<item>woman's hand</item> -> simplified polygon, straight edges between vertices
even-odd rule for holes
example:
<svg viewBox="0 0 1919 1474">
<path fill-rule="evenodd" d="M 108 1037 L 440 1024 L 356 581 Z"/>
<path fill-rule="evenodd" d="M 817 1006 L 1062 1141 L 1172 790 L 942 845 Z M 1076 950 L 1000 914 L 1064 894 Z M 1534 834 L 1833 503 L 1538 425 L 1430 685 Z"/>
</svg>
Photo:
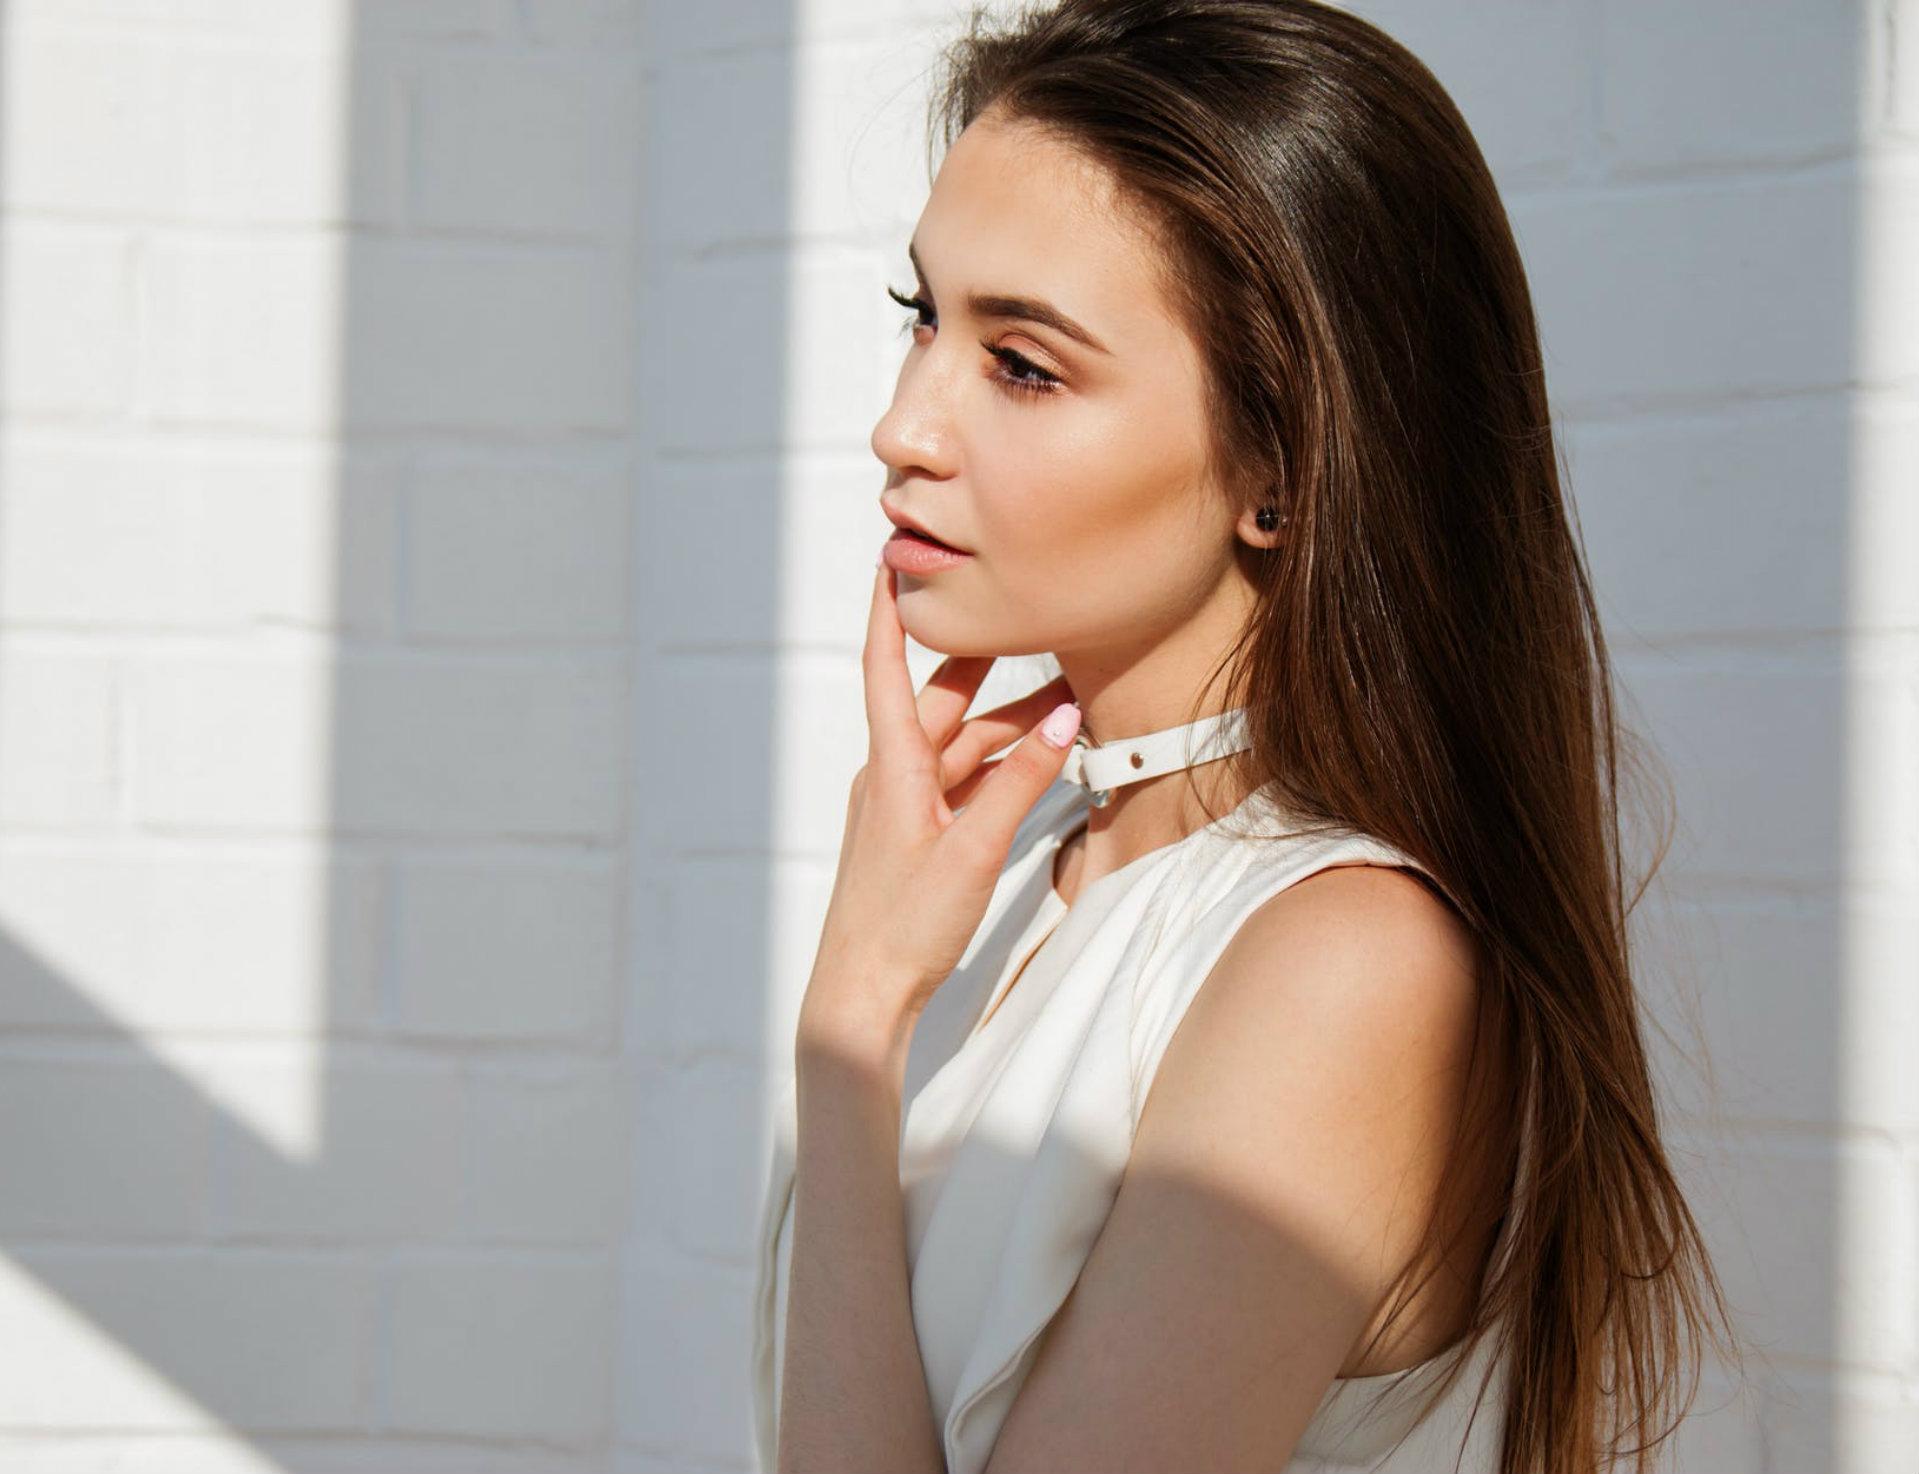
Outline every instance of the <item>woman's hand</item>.
<svg viewBox="0 0 1919 1474">
<path fill-rule="evenodd" d="M 1020 823 L 1063 768 L 1081 716 L 1063 676 L 1012 702 L 967 720 L 964 716 L 995 656 L 948 657 L 917 695 L 910 680 L 892 570 L 882 566 L 876 574 L 862 663 L 869 742 L 868 761 L 853 779 L 834 888 L 800 1015 L 800 1047 L 875 1048 L 899 1059 L 922 1008 L 957 964 L 981 922 Z M 984 758 L 1019 738 L 1019 744 L 993 764 Z"/>
</svg>

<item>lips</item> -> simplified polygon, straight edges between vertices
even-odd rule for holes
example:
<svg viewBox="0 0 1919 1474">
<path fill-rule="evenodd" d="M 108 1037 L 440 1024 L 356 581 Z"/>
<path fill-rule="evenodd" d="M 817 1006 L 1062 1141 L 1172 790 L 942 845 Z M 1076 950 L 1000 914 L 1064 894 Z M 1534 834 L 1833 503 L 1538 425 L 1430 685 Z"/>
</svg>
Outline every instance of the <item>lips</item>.
<svg viewBox="0 0 1919 1474">
<path fill-rule="evenodd" d="M 896 535 L 927 544 L 934 547 L 956 552 L 962 551 L 938 540 L 911 527 L 901 525 Z"/>
<path fill-rule="evenodd" d="M 882 512 L 899 530 L 900 534 L 910 536 L 931 546 L 955 553 L 965 553 L 969 551 L 941 539 L 909 516 L 882 503 Z"/>
</svg>

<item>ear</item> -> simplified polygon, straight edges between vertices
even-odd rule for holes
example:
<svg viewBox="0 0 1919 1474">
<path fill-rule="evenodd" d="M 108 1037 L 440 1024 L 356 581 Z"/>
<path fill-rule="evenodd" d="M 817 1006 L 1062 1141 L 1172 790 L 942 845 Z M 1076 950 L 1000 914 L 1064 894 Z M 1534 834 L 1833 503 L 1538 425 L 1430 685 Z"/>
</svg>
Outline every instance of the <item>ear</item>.
<svg viewBox="0 0 1919 1474">
<path fill-rule="evenodd" d="M 1283 541 L 1289 530 L 1290 516 L 1269 494 L 1252 507 L 1243 510 L 1236 521 L 1235 530 L 1239 538 L 1247 544 L 1257 549 L 1272 549 Z M 1262 510 L 1266 513 L 1263 526 L 1261 515 Z"/>
</svg>

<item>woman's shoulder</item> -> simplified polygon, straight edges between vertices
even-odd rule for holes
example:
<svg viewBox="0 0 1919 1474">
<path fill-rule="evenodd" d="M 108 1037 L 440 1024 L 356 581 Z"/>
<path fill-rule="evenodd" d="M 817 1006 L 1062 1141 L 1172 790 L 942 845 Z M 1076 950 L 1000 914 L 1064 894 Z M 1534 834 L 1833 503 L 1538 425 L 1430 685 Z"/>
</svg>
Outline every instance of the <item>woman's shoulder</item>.
<svg viewBox="0 0 1919 1474">
<path fill-rule="evenodd" d="M 1299 914 L 1327 912 L 1329 925 L 1385 926 L 1401 937 L 1409 927 L 1429 944 L 1453 951 L 1468 940 L 1469 928 L 1453 891 L 1409 850 L 1382 837 L 1345 824 L 1300 817 L 1263 790 L 1245 804 L 1233 823 L 1222 826 L 1212 848 L 1215 864 L 1230 882 L 1217 888 L 1213 904 L 1228 917 L 1236 937 L 1250 932 L 1249 945 L 1257 945 L 1269 928 Z"/>
<path fill-rule="evenodd" d="M 1293 859 L 1280 880 L 1251 878 L 1252 891 L 1240 897 L 1235 920 L 1194 1006 L 1203 1006 L 1248 1023 L 1263 1017 L 1272 1028 L 1323 1030 L 1329 1040 L 1354 1030 L 1370 1030 L 1401 1043 L 1409 1058 L 1421 1052 L 1449 1056 L 1460 1037 L 1470 1037 L 1482 970 L 1478 942 L 1464 916 L 1429 871 L 1403 850 L 1373 836 L 1350 832 L 1315 841 L 1308 852 Z"/>
<path fill-rule="evenodd" d="M 1446 895 L 1406 852 L 1373 836 L 1329 826 L 1260 824 L 1215 837 L 1196 871 L 1182 878 L 1167 906 L 1179 922 L 1130 985 L 1136 1113 L 1142 1108 L 1174 1036 L 1251 1030 L 1331 1049 L 1345 1031 L 1370 1029 L 1443 1054 L 1440 1036 L 1456 1037 L 1477 993 L 1478 964 L 1470 932 Z"/>
</svg>

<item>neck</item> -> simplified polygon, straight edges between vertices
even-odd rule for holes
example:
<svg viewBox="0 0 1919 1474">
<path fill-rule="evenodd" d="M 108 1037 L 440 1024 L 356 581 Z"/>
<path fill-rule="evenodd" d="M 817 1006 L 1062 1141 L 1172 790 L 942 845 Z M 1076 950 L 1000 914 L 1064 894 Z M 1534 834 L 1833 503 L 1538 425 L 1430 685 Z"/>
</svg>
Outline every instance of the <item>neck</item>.
<svg viewBox="0 0 1919 1474">
<path fill-rule="evenodd" d="M 1213 691 L 1198 699 L 1209 673 L 1243 630 L 1257 599 L 1251 584 L 1242 571 L 1225 576 L 1189 615 L 1170 628 L 1155 629 L 1126 645 L 1053 652 L 1083 715 L 1082 731 L 1100 746 L 1168 728 L 1230 709 L 1236 703 Z M 1244 774 L 1246 753 L 1114 787 L 1105 807 L 1090 807 L 1086 834 L 1075 860 L 1083 860 L 1090 878 L 1098 877 L 1159 846 L 1179 840 L 1236 806 L 1251 789 Z"/>
<path fill-rule="evenodd" d="M 1234 808 L 1251 790 L 1244 773 L 1244 753 L 1202 761 L 1168 772 L 1113 784 L 1103 805 L 1089 804 L 1085 835 L 1071 843 L 1062 858 L 1059 890 L 1064 895 L 1154 849 L 1178 841 Z M 1179 728 L 1230 710 L 1223 700 L 1205 704 L 1196 714 L 1165 702 L 1125 704 L 1084 694 L 1068 670 L 1068 680 L 1084 712 L 1083 733 L 1096 746 L 1124 748 L 1125 739 Z"/>
<path fill-rule="evenodd" d="M 1116 788 L 1106 807 L 1087 806 L 1084 831 L 1068 842 L 1055 867 L 1055 890 L 1070 903 L 1081 886 L 1110 873 L 1153 850 L 1182 839 L 1234 808 L 1251 789 L 1225 780 L 1233 761 L 1228 758 Z"/>
</svg>

